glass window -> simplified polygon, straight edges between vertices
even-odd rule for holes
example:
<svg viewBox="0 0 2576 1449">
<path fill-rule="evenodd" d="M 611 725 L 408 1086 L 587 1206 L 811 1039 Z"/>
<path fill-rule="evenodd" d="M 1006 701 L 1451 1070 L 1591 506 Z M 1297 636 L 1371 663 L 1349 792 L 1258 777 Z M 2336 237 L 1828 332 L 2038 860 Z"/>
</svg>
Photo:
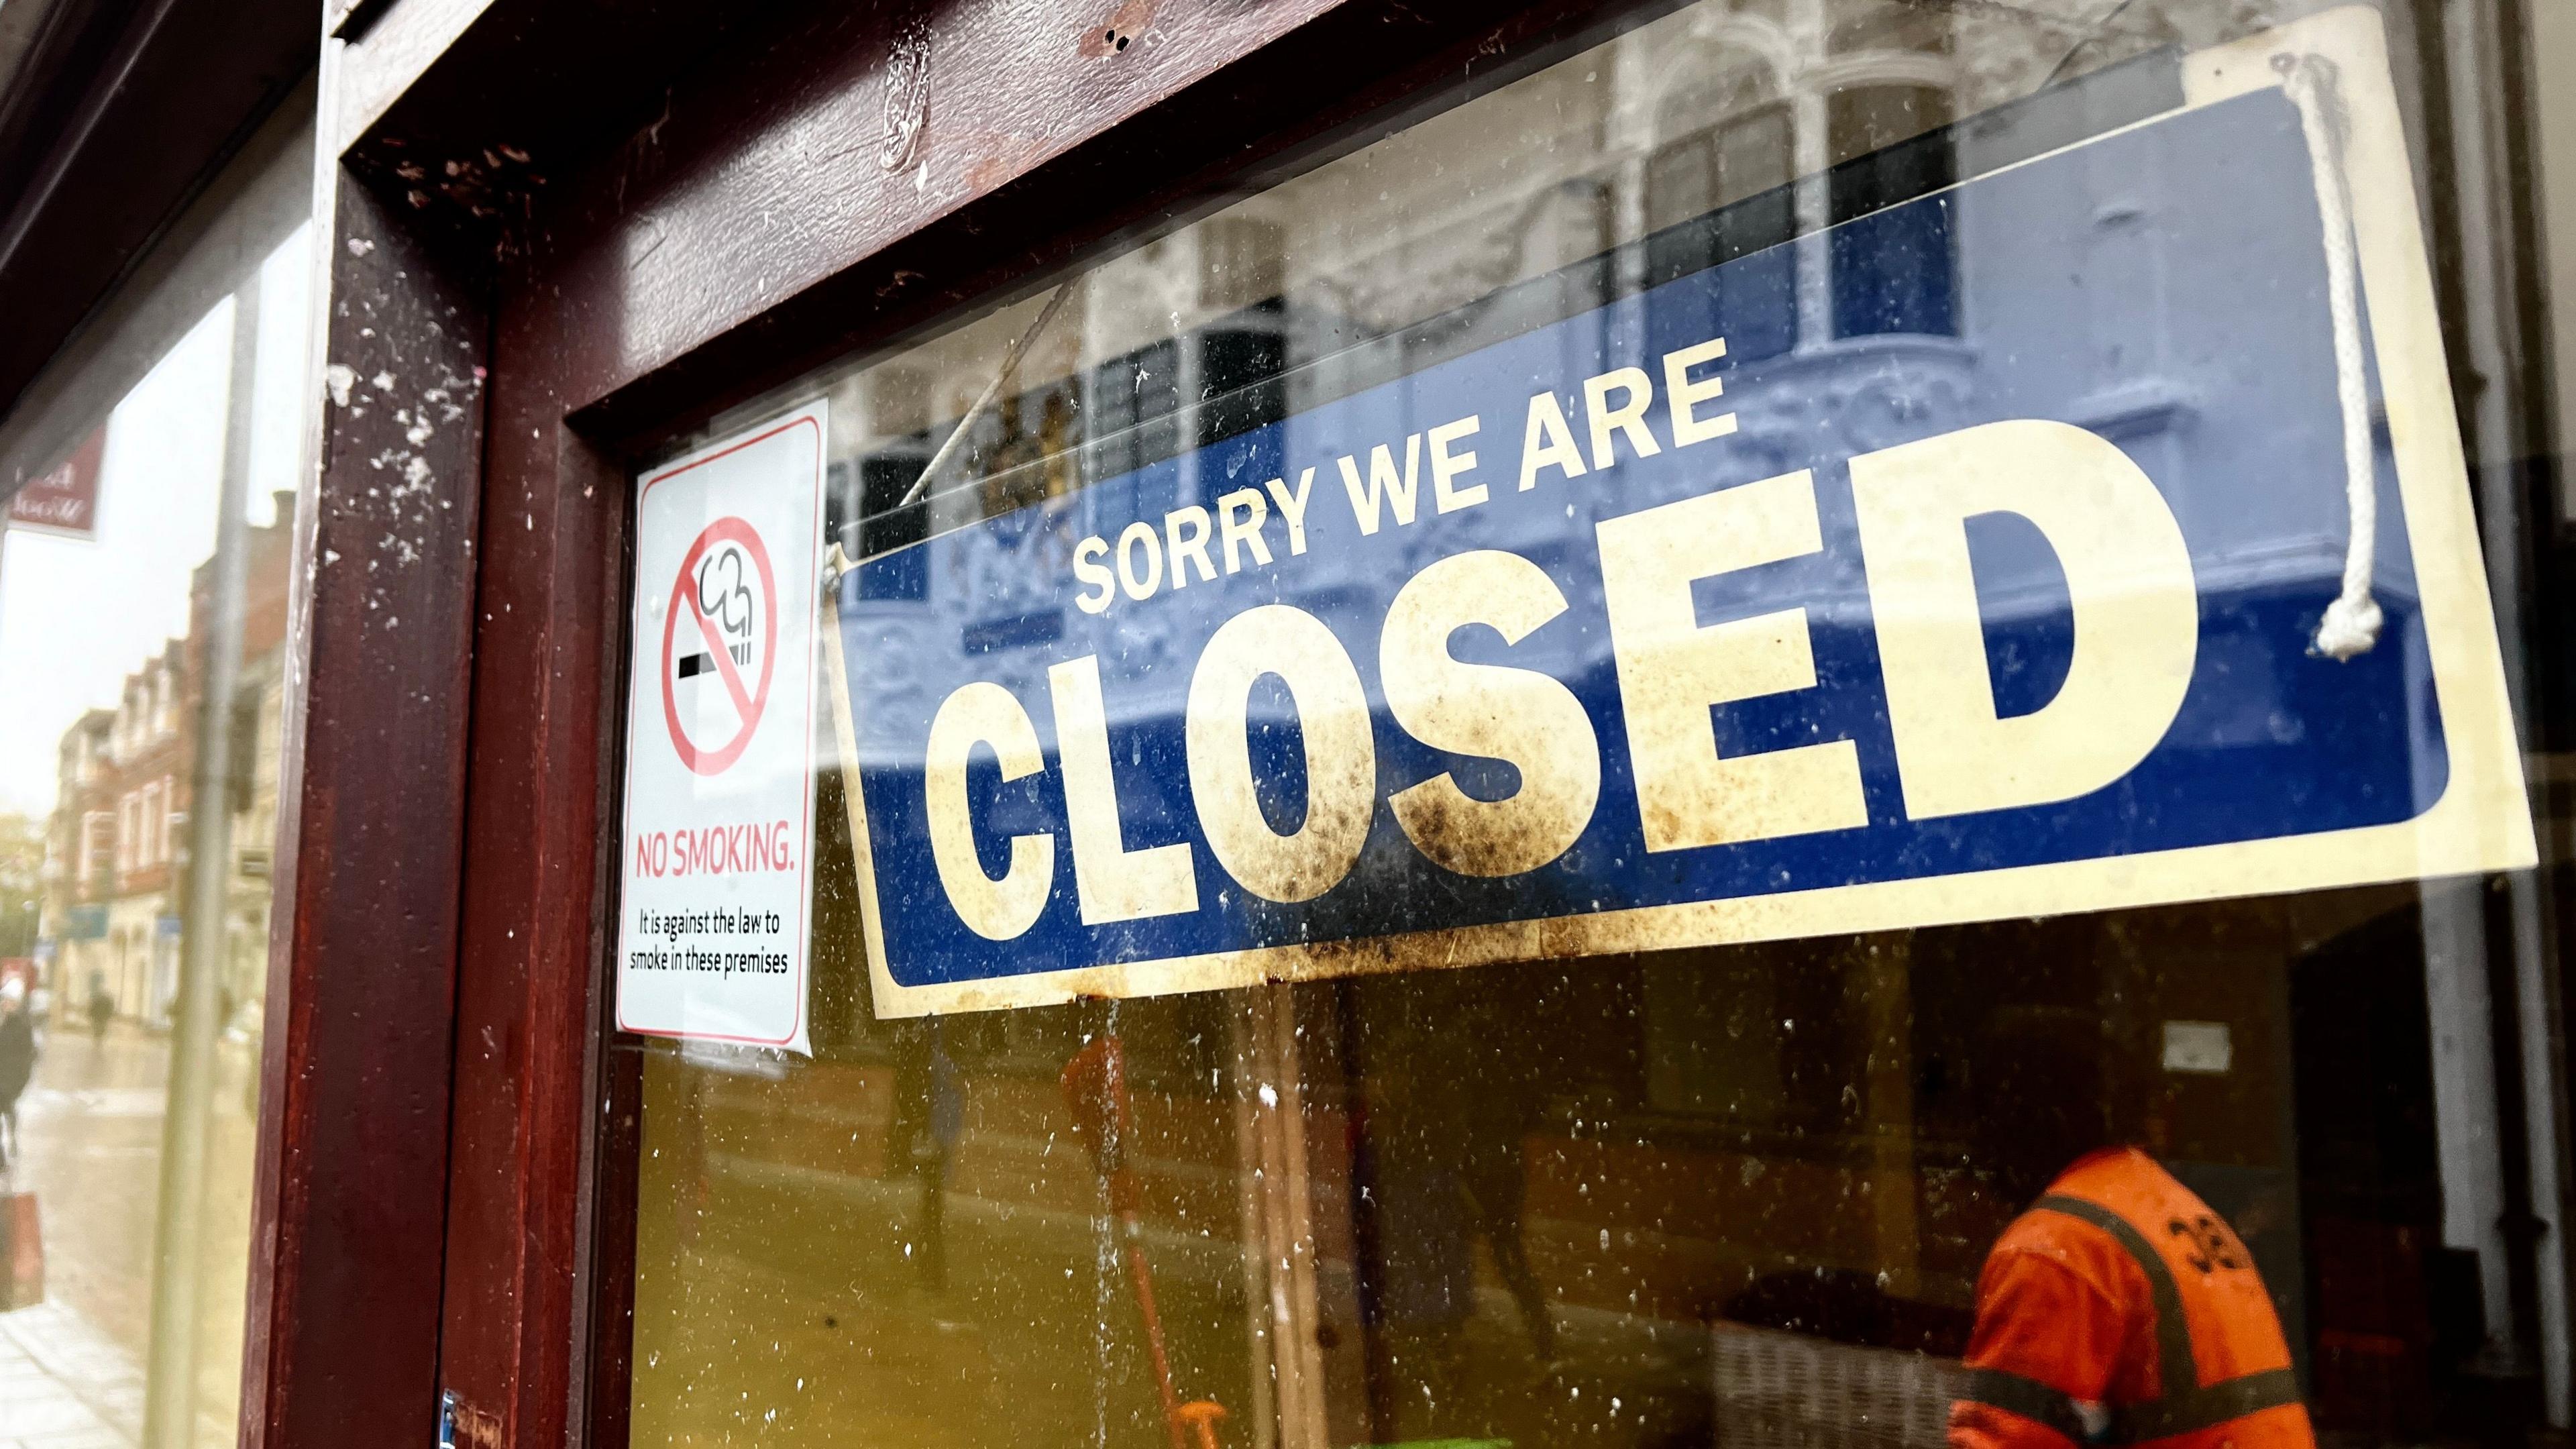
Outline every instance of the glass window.
<svg viewBox="0 0 2576 1449">
<path fill-rule="evenodd" d="M 1602 11 L 1603 26 L 1159 228 L 717 420 L 685 450 L 824 398 L 834 564 L 824 637 L 850 678 L 817 714 L 810 1054 L 620 1035 L 643 1062 L 631 1388 L 634 1443 L 1205 1444 L 1263 1445 L 1975 1445 L 2201 1426 L 2265 1443 L 2464 1444 L 2568 1424 L 2561 950 L 2566 762 L 2554 458 L 2478 410 L 2527 382 L 2452 383 L 2528 298 L 2462 259 L 2517 247 L 2456 148 L 2505 94 L 2505 55 L 2422 8 L 2156 0 L 2079 21 L 2003 4 L 1708 0 Z M 1024 712 L 1032 765 L 1005 767 L 997 729 L 935 763 L 924 740 L 971 681 Z M 970 917 L 957 896 L 1016 876 L 1024 847 L 1052 863 L 1029 920 Z M 1391 620 L 1420 579 L 1468 559 L 1455 606 L 1412 645 Z M 1257 611 L 1273 626 L 1221 682 L 1222 731 L 1200 702 L 1216 632 Z M 1351 841 L 1321 883 L 1266 865 L 1339 830 Z M 1458 825 L 1515 800 L 1580 797 L 1568 816 Z M 1574 722 L 1517 751 L 1496 718 L 1553 709 Z M 1108 834 L 1070 802 L 1076 770 L 1107 770 Z M 1885 520 L 1940 497 L 1942 528 L 1899 536 Z M 2025 454 L 1960 441 L 2038 422 Z M 2081 737 L 2041 726 L 2099 687 Z M 2222 1395 L 2161 1377 L 2186 1352 Z M 1356 778 L 1356 827 L 1317 805 Z M 1406 697 L 1390 657 L 1444 679 Z"/>
<path fill-rule="evenodd" d="M 13 503 L 0 542 L 0 672 L 13 686 L 0 721 L 0 1199 L 13 1205 L 0 1250 L 0 1438 L 31 1443 L 228 1446 L 237 1442 L 278 775 L 289 550 L 307 396 L 311 89 L 262 127 L 120 294 L 106 302 L 0 426 L 0 452 L 37 475 Z"/>
</svg>

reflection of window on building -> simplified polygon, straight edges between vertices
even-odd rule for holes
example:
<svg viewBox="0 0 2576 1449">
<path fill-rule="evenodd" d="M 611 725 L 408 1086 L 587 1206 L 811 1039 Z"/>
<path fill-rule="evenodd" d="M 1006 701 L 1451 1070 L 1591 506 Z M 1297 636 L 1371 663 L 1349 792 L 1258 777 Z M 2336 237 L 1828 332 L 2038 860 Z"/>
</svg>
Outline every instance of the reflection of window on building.
<svg viewBox="0 0 2576 1449">
<path fill-rule="evenodd" d="M 1952 120 L 1950 97 L 1940 88 L 1917 85 L 1860 85 L 1841 88 L 1827 98 L 1828 153 L 1836 164 L 1829 181 L 1829 218 L 1837 225 L 1830 242 L 1833 326 L 1837 336 L 1956 333 L 1954 240 L 1946 201 L 1877 215 L 1900 201 L 1924 196 L 1954 180 L 1953 153 L 1946 136 L 1928 134 Z"/>
<path fill-rule="evenodd" d="M 1282 308 L 1275 298 L 1227 318 L 1203 333 L 1200 346 L 1201 396 L 1209 400 L 1199 411 L 1197 444 L 1204 446 L 1272 422 L 1285 415 L 1284 388 L 1276 382 L 1287 367 L 1286 339 L 1275 327 Z"/>
<path fill-rule="evenodd" d="M 1277 223 L 1252 216 L 1213 217 L 1201 226 L 1197 235 L 1199 290 L 1204 304 L 1232 309 L 1200 329 L 1188 395 L 1200 400 L 1193 445 L 1206 446 L 1286 416 L 1285 387 L 1279 380 L 1289 364 L 1283 302 L 1285 229 Z M 1209 485 L 1201 490 L 1209 498 L 1224 490 Z"/>
<path fill-rule="evenodd" d="M 928 503 L 918 501 L 907 507 L 902 502 L 922 473 L 931 453 L 925 444 L 909 443 L 871 453 L 856 460 L 858 505 L 854 557 L 871 558 L 917 543 L 929 537 Z M 861 579 L 867 597 L 883 599 L 920 599 L 927 595 L 926 553 L 916 550 L 900 564 L 868 571 Z"/>
<path fill-rule="evenodd" d="M 1801 324 L 1828 337 L 1956 334 L 1955 246 L 1951 216 L 1941 203 L 1879 214 L 1949 185 L 1956 177 L 1948 137 L 1937 133 L 1954 119 L 1950 22 L 1933 7 L 1873 0 L 1829 6 L 1822 62 L 1780 79 L 1765 67 L 1742 68 L 1660 98 L 1644 178 L 1650 284 L 1733 261 L 1718 297 L 1732 357 L 1740 361 L 1779 354 L 1799 344 Z M 1802 213 L 1796 178 L 1825 168 L 1821 211 Z M 1778 244 L 1819 225 L 1834 227 L 1820 258 Z M 1829 276 L 1810 279 L 1820 297 L 1801 312 L 1798 267 L 1820 262 Z"/>
<path fill-rule="evenodd" d="M 1285 376 L 1290 366 L 1282 299 L 1271 295 L 1194 329 L 1186 338 L 1162 340 L 1094 367 L 1084 391 L 1084 482 L 1112 478 L 1276 421 L 1287 413 Z M 1203 503 L 1222 490 L 1186 471 L 1175 479 L 1174 503 Z"/>
<path fill-rule="evenodd" d="M 98 878 L 107 868 L 110 856 L 112 832 L 110 814 L 104 811 L 89 811 L 82 819 L 78 869 L 81 877 L 80 884 L 84 890 L 95 893 Z"/>
<path fill-rule="evenodd" d="M 931 513 L 926 499 L 903 505 L 937 446 L 929 435 L 930 377 L 922 369 L 891 365 L 872 371 L 851 403 L 851 415 L 862 420 L 862 433 L 873 440 L 859 448 L 856 458 L 829 465 L 826 526 L 852 560 L 877 558 L 928 538 Z M 926 596 L 927 576 L 922 555 L 917 550 L 902 564 L 869 570 L 861 576 L 866 598 L 918 600 Z"/>
<path fill-rule="evenodd" d="M 1170 457 L 1178 451 L 1178 431 L 1171 420 L 1181 405 L 1181 350 L 1178 342 L 1168 339 L 1111 359 L 1093 370 L 1086 397 L 1087 434 L 1094 442 L 1088 457 L 1093 478 L 1115 478 L 1146 463 Z"/>
<path fill-rule="evenodd" d="M 1793 124 L 1787 105 L 1774 104 L 1658 146 L 1647 166 L 1648 258 L 1649 282 L 1660 282 L 1778 245 L 1795 234 L 1796 219 L 1790 182 L 1794 172 Z M 1719 301 L 1732 355 L 1738 361 L 1777 355 L 1797 342 L 1796 257 L 1782 247 L 1767 256 L 1749 257 L 1726 276 Z"/>
</svg>

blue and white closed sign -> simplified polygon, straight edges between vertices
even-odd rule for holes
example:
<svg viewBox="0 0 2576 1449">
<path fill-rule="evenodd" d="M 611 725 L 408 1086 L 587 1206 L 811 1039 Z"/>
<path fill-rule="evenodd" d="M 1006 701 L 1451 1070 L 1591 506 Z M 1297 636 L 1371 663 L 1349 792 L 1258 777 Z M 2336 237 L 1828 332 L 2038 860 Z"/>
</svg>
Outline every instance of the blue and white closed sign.
<svg viewBox="0 0 2576 1449">
<path fill-rule="evenodd" d="M 1179 456 L 856 565 L 838 580 L 833 693 L 879 1012 L 905 1015 L 1366 971 L 1628 951 L 2170 902 L 2529 865 L 2534 846 L 2407 165 L 2375 22 L 2344 12 L 2184 60 L 2174 105 L 1799 241 L 1646 286 Z M 1797 342 L 1798 247 L 1919 267 L 1929 237 L 1951 258 L 1923 329 Z"/>
</svg>

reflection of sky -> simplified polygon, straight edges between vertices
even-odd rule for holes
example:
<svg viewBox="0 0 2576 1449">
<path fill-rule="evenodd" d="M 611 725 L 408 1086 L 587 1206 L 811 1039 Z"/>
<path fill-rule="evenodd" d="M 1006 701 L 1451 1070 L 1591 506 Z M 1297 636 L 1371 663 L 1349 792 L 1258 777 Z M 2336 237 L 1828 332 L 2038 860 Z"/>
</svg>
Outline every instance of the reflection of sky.
<svg viewBox="0 0 2576 1449">
<path fill-rule="evenodd" d="M 201 319 L 115 407 L 109 418 L 95 543 L 12 531 L 0 551 L 0 674 L 10 698 L 0 713 L 0 809 L 42 815 L 53 808 L 60 737 L 87 709 L 117 705 L 126 676 L 188 626 L 190 574 L 212 549 L 221 456 L 233 305 L 227 298 Z M 302 228 L 264 262 L 248 517 L 255 526 L 273 521 L 271 492 L 295 486 L 308 277 Z"/>
</svg>

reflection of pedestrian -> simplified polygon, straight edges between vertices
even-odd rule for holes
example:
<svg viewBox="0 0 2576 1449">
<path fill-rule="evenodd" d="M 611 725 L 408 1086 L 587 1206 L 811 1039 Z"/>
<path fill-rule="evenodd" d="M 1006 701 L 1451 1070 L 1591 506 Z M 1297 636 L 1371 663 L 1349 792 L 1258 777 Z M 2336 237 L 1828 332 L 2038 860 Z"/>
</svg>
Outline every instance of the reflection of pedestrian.
<svg viewBox="0 0 2576 1449">
<path fill-rule="evenodd" d="M 106 987 L 104 972 L 94 970 L 90 973 L 88 1008 L 93 1041 L 102 1041 L 115 1011 L 115 1000 Z"/>
<path fill-rule="evenodd" d="M 1527 1255 L 1523 1225 L 1527 1190 L 1526 1137 L 1538 1117 L 1537 1080 L 1524 1064 L 1496 1063 L 1498 1069 L 1484 1074 L 1464 1103 L 1463 1130 L 1458 1139 L 1461 1185 L 1468 1204 L 1467 1228 L 1485 1237 L 1498 1272 L 1521 1314 L 1537 1358 L 1543 1365 L 1556 1359 L 1555 1329 L 1543 1289 Z"/>
<path fill-rule="evenodd" d="M 1424 1399 L 1446 1404 L 1466 1364 L 1465 1326 L 1474 1312 L 1475 1276 L 1466 1200 L 1455 1155 L 1444 1149 L 1455 1143 L 1455 1121 L 1426 1101 L 1420 1077 L 1382 1069 L 1374 1073 L 1371 1125 L 1375 1147 L 1372 1189 L 1378 1256 L 1373 1322 L 1384 1333 L 1391 1366 L 1422 1387 Z"/>
<path fill-rule="evenodd" d="M 900 1027 L 895 1044 L 893 1110 L 888 1143 L 889 1175 L 917 1177 L 921 1194 L 914 1242 L 906 1244 L 922 1285 L 936 1293 L 946 1288 L 945 1189 L 955 1145 L 962 1134 L 963 1096 L 953 1059 L 946 1053 L 941 1023 L 934 1017 Z"/>
<path fill-rule="evenodd" d="M 1421 1400 L 1445 1406 L 1468 1381 L 1471 1353 L 1465 1330 L 1475 1311 L 1474 1240 L 1482 1236 L 1527 1332 L 1533 1356 L 1542 1368 L 1552 1367 L 1558 1352 L 1556 1327 L 1524 1241 L 1528 1175 L 1525 1139 L 1537 1122 L 1547 1083 L 1536 1065 L 1545 1058 L 1526 1038 L 1525 1016 L 1483 982 L 1411 981 L 1390 1019 L 1376 1027 L 1366 1066 L 1376 1242 L 1374 1300 L 1366 1309 L 1394 1375 L 1418 1387 Z M 1416 1395 L 1407 1392 L 1393 1402 L 1409 1415 Z"/>
<path fill-rule="evenodd" d="M 2087 1017 L 2032 1012 L 2008 1018 L 1991 1034 L 1976 1068 L 1981 1119 L 1995 1135 L 1997 1178 L 2017 1200 L 2038 1199 L 2002 1234 L 1980 1274 L 1966 1394 L 1953 1407 L 1948 1439 L 1954 1449 L 2058 1449 L 2068 1443 L 2166 1441 L 2182 1448 L 2313 1449 L 2314 1442 L 2274 1306 L 2251 1257 L 2231 1227 L 2143 1152 L 2117 1143 L 2102 1033 Z"/>
<path fill-rule="evenodd" d="M 14 976 L 0 983 L 0 1170 L 12 1166 L 18 1153 L 17 1104 L 32 1076 L 36 1053 L 32 1013 L 27 1009 L 25 980 Z"/>
</svg>

